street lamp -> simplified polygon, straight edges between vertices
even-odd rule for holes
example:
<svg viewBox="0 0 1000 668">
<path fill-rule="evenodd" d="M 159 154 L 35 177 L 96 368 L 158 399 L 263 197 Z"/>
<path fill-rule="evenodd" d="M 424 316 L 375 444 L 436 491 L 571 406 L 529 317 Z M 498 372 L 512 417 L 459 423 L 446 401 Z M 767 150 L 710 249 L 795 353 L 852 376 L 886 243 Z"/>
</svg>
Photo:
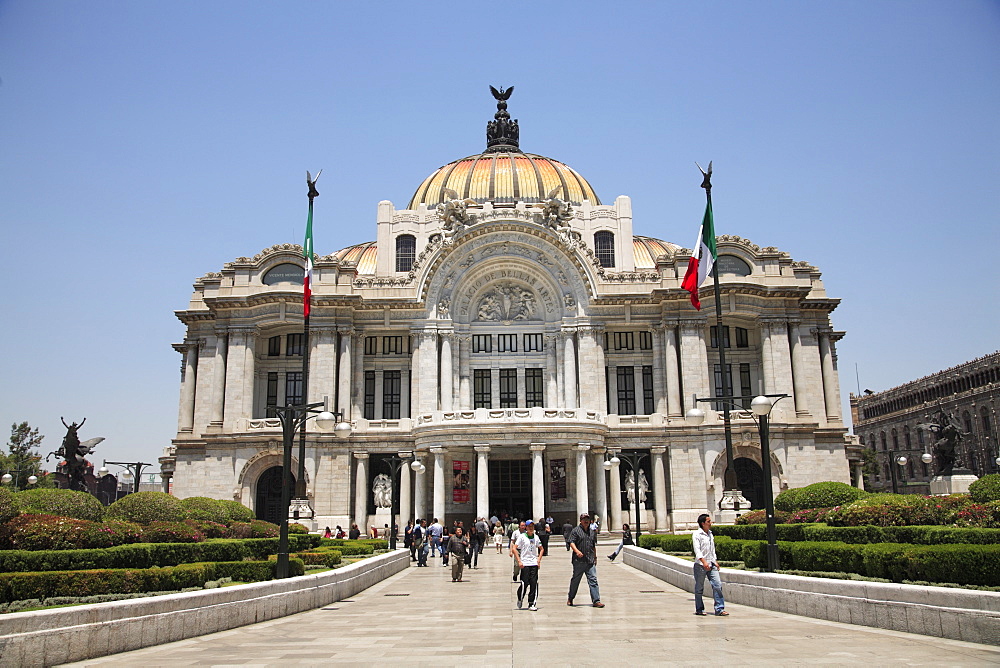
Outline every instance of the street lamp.
<svg viewBox="0 0 1000 668">
<path fill-rule="evenodd" d="M 318 427 L 325 431 L 332 426 L 337 437 L 349 435 L 351 431 L 351 425 L 344 420 L 344 415 L 340 412 L 332 413 L 326 409 L 326 401 L 297 405 L 289 405 L 276 408 L 275 412 L 281 423 L 283 438 L 283 452 L 281 498 L 281 516 L 276 571 L 276 578 L 281 579 L 289 577 L 288 517 L 291 500 L 291 491 L 294 484 L 291 471 L 291 457 L 295 433 L 306 424 L 309 419 L 315 419 Z"/>
<path fill-rule="evenodd" d="M 894 494 L 898 494 L 898 486 L 896 469 L 894 466 L 890 466 L 891 479 L 893 492 Z M 898 465 L 902 471 L 909 459 L 904 455 L 899 456 L 894 458 L 894 463 Z M 921 459 L 923 462 L 923 455 Z"/>
<path fill-rule="evenodd" d="M 628 452 L 614 451 L 610 460 L 606 460 L 602 465 L 608 471 L 618 466 L 623 458 L 627 462 L 633 474 L 633 492 L 635 507 L 635 513 L 633 519 L 635 530 L 634 536 L 636 546 L 641 535 L 640 501 L 639 482 L 639 463 L 643 456 L 641 452 Z M 620 503 L 620 499 L 616 499 L 614 503 Z"/>
<path fill-rule="evenodd" d="M 25 468 L 20 467 L 13 469 L 9 469 L 15 474 L 13 475 L 9 472 L 3 474 L 0 478 L 0 483 L 6 486 L 14 483 L 14 488 L 18 489 L 17 481 L 19 480 L 22 473 L 31 470 L 30 468 Z M 32 474 L 26 478 L 27 486 L 34 485 L 38 480 L 37 476 Z"/>
<path fill-rule="evenodd" d="M 390 550 L 395 550 L 397 541 L 397 526 L 395 522 L 396 515 L 398 511 L 399 500 L 396 488 L 399 474 L 409 458 L 398 455 L 393 455 L 383 460 L 390 469 L 391 484 L 390 489 L 391 498 L 390 509 L 390 532 L 389 544 Z"/>
<path fill-rule="evenodd" d="M 122 482 L 127 485 L 134 482 L 133 487 L 133 493 L 139 491 L 142 468 L 152 466 L 152 464 L 140 462 L 125 462 L 109 461 L 105 460 L 103 466 L 98 471 L 98 476 L 102 478 L 106 476 L 109 472 L 107 465 L 109 464 L 123 467 L 127 470 L 122 474 Z"/>
<path fill-rule="evenodd" d="M 767 572 L 776 572 L 780 566 L 780 560 L 776 538 L 776 534 L 773 499 L 773 487 L 771 481 L 771 470 L 769 436 L 769 416 L 775 404 L 790 395 L 784 394 L 769 394 L 756 396 L 750 402 L 751 413 L 757 423 L 761 444 L 762 469 L 765 488 L 764 500 L 765 500 L 767 550 Z M 693 426 L 701 425 L 705 418 L 704 411 L 695 407 L 688 411 L 685 416 L 686 421 Z M 710 401 L 717 401 L 740 408 L 735 402 L 750 397 L 729 397 L 695 398 L 695 402 Z"/>
</svg>

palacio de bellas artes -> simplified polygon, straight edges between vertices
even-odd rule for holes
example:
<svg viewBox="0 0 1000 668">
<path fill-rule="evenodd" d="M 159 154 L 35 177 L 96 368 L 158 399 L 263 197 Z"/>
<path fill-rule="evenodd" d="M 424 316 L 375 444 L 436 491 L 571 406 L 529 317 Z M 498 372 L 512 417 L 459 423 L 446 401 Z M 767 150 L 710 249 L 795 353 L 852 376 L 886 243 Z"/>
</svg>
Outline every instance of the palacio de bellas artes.
<svg viewBox="0 0 1000 668">
<path fill-rule="evenodd" d="M 160 463 L 166 484 L 175 495 L 236 499 L 274 523 L 281 515 L 282 428 L 276 408 L 323 400 L 351 429 L 338 435 L 308 422 L 302 462 L 296 435 L 291 471 L 297 476 L 295 513 L 311 529 L 357 523 L 360 529 L 391 524 L 386 486 L 394 479 L 400 527 L 413 517 L 468 521 L 490 515 L 568 520 L 583 512 L 598 513 L 605 529 L 636 521 L 636 490 L 642 531 L 691 530 L 700 512 L 720 510 L 728 467 L 721 405 L 698 402 L 708 415 L 698 427 L 684 420 L 697 399 L 724 395 L 718 346 L 724 346 L 729 395 L 786 394 L 769 416 L 772 493 L 822 480 L 851 481 L 836 359 L 837 332 L 829 317 L 840 301 L 826 294 L 819 269 L 779 248 L 725 233 L 716 237 L 723 323 L 720 329 L 710 280 L 703 284 L 699 311 L 682 285 L 698 220 L 678 220 L 664 201 L 657 220 L 633 220 L 631 198 L 597 193 L 581 173 L 557 160 L 521 150 L 518 123 L 507 111 L 510 90 L 499 90 L 484 150 L 415 177 L 412 196 L 402 209 L 389 200 L 378 202 L 373 241 L 344 248 L 320 248 L 313 257 L 308 339 L 303 334 L 303 249 L 299 244 L 283 243 L 232 261 L 196 280 L 190 303 L 175 313 L 187 328 L 183 342 L 174 345 L 182 360 L 178 433 Z M 733 466 L 745 507 L 763 508 L 765 492 L 760 440 L 747 400 L 731 413 Z M 320 247 L 336 236 L 324 225 L 318 198 L 316 225 Z M 308 375 L 303 391 L 303 351 L 308 340 Z M 634 454 L 638 476 L 624 463 Z M 621 454 L 618 467 L 603 463 Z"/>
</svg>

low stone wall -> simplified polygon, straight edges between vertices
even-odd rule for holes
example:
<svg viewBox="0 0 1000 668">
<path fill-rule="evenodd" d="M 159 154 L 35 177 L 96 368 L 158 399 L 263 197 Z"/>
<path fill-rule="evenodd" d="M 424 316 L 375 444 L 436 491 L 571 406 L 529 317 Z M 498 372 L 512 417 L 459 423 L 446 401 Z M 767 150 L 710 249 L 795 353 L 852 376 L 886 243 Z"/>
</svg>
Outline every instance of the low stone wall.
<svg viewBox="0 0 1000 668">
<path fill-rule="evenodd" d="M 978 643 L 1000 645 L 1000 593 L 952 588 L 805 577 L 748 571 L 722 569 L 725 599 L 729 602 L 815 618 Z M 694 589 L 693 562 L 629 545 L 624 551 L 624 563 L 688 592 Z M 706 604 L 711 609 L 711 590 L 706 582 Z"/>
<path fill-rule="evenodd" d="M 359 561 L 341 568 L 313 575 L 199 591 L 56 609 L 0 615 L 0 666 L 47 666 L 104 656 L 230 629 L 318 608 L 349 597 L 407 568 L 409 564 L 409 552 L 399 550 Z"/>
</svg>

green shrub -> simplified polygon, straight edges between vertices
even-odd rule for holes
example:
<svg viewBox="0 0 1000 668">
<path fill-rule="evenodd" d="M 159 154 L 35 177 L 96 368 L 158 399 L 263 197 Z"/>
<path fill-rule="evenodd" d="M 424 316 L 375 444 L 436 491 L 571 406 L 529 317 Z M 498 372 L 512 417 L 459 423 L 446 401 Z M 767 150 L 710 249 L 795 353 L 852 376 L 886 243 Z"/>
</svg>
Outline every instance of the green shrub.
<svg viewBox="0 0 1000 668">
<path fill-rule="evenodd" d="M 741 514 L 736 520 L 736 525 L 764 524 L 766 521 L 766 510 L 754 510 L 749 512 Z M 775 524 L 784 524 L 788 522 L 791 516 L 791 512 L 775 509 Z M 716 527 L 713 527 L 713 532 L 715 531 Z"/>
<path fill-rule="evenodd" d="M 954 523 L 962 510 L 972 502 L 967 495 L 954 495 L 943 497 L 928 497 L 912 495 L 876 494 L 832 510 L 827 514 L 826 523 L 836 526 L 855 526 L 868 525 L 888 527 L 893 526 L 942 525 Z"/>
<path fill-rule="evenodd" d="M 791 512 L 798 509 L 797 499 L 803 488 L 790 488 L 782 491 L 775 497 L 773 503 L 776 510 L 787 512 Z"/>
<path fill-rule="evenodd" d="M 136 543 L 143 540 L 142 528 L 137 524 L 116 520 L 111 520 L 106 522 L 91 525 L 85 529 L 84 534 L 83 547 L 88 549 L 105 548 L 121 545 Z"/>
<path fill-rule="evenodd" d="M 150 523 L 143 528 L 143 534 L 145 542 L 154 543 L 190 543 L 201 542 L 205 540 L 205 536 L 195 528 L 183 522 L 176 522 L 156 521 Z"/>
<path fill-rule="evenodd" d="M 1000 501 L 1000 474 L 989 474 L 972 483 L 969 487 L 969 495 L 972 500 L 978 503 L 986 503 L 994 501 Z"/>
<path fill-rule="evenodd" d="M 212 522 L 225 525 L 229 522 L 229 511 L 220 501 L 208 497 L 196 496 L 180 499 L 180 504 L 186 513 L 186 517 L 195 520 Z"/>
<path fill-rule="evenodd" d="M 639 537 L 639 546 L 646 549 L 659 548 L 669 552 L 693 552 L 692 536 L 688 535 L 656 534 L 645 534 Z"/>
<path fill-rule="evenodd" d="M 997 502 L 991 502 L 987 503 L 971 503 L 956 513 L 955 523 L 961 527 L 971 527 L 996 528 L 1000 527 L 995 514 L 994 509 L 991 505 Z"/>
<path fill-rule="evenodd" d="M 740 541 L 741 547 L 741 558 L 744 562 L 746 568 L 750 569 L 757 568 L 761 569 L 766 567 L 767 563 L 766 541 L 751 541 Z M 791 554 L 788 546 L 793 543 L 783 541 L 777 541 L 779 554 L 780 569 L 788 569 L 792 568 Z"/>
<path fill-rule="evenodd" d="M 148 491 L 129 494 L 111 504 L 107 509 L 106 518 L 111 519 L 118 519 L 144 525 L 158 521 L 179 522 L 186 518 L 186 512 L 178 499 L 168 494 L 161 492 Z"/>
<path fill-rule="evenodd" d="M 261 520 L 253 520 L 250 522 L 251 536 L 253 538 L 276 538 L 279 536 L 280 526 Z"/>
<path fill-rule="evenodd" d="M 331 549 L 326 550 L 321 550 L 297 553 L 291 556 L 301 559 L 305 565 L 322 565 L 331 568 L 342 563 L 342 554 L 339 550 Z"/>
<path fill-rule="evenodd" d="M 252 537 L 252 530 L 250 522 L 231 522 L 227 527 L 223 537 L 233 539 L 248 539 Z"/>
<path fill-rule="evenodd" d="M 88 530 L 97 523 L 90 521 L 52 515 L 34 514 L 22 514 L 12 519 L 0 529 L 0 543 L 5 549 L 56 550 L 82 548 L 86 545 Z"/>
<path fill-rule="evenodd" d="M 249 508 L 237 501 L 225 499 L 217 501 L 220 506 L 226 510 L 227 516 L 226 524 L 237 522 L 250 523 L 255 517 L 254 512 Z"/>
<path fill-rule="evenodd" d="M 862 573 L 862 556 L 858 546 L 840 542 L 826 541 L 821 542 L 803 541 L 784 544 L 784 549 L 790 556 L 793 569 L 812 571 L 838 571 Z"/>
<path fill-rule="evenodd" d="M 832 527 L 820 524 L 803 528 L 803 539 L 810 542 L 823 541 L 837 541 L 852 544 L 860 544 L 888 542 L 887 529 L 875 526 L 839 527 Z"/>
<path fill-rule="evenodd" d="M 184 523 L 201 534 L 206 538 L 223 538 L 227 537 L 228 529 L 226 525 L 211 521 L 203 521 L 191 519 L 186 519 Z"/>
<path fill-rule="evenodd" d="M 374 546 L 358 542 L 354 544 L 347 544 L 339 546 L 338 548 L 344 556 L 363 555 L 372 555 L 375 550 Z"/>
<path fill-rule="evenodd" d="M 309 529 L 305 526 L 296 522 L 289 522 L 288 528 L 289 534 L 309 534 Z"/>
<path fill-rule="evenodd" d="M 798 494 L 793 497 L 793 510 L 802 510 L 816 508 L 827 508 L 844 505 L 866 497 L 868 494 L 862 490 L 842 482 L 818 482 L 800 488 Z"/>
<path fill-rule="evenodd" d="M 0 487 L 0 524 L 5 523 L 17 516 L 20 512 L 15 501 L 14 493 L 5 487 Z"/>
<path fill-rule="evenodd" d="M 733 525 L 717 525 L 712 528 L 713 534 L 717 536 L 725 536 L 740 540 L 766 540 L 766 524 Z M 786 540 L 795 541 L 804 539 L 803 531 L 807 524 L 776 524 L 776 535 L 779 540 Z"/>
<path fill-rule="evenodd" d="M 803 523 L 816 523 L 825 522 L 827 516 L 833 508 L 813 508 L 809 509 L 799 510 L 792 513 L 788 519 L 788 523 L 792 524 Z"/>
<path fill-rule="evenodd" d="M 91 521 L 101 521 L 105 513 L 104 507 L 95 496 L 85 492 L 62 489 L 47 488 L 49 489 L 33 489 L 17 492 L 14 496 L 14 502 L 21 513 L 59 516 Z"/>
</svg>

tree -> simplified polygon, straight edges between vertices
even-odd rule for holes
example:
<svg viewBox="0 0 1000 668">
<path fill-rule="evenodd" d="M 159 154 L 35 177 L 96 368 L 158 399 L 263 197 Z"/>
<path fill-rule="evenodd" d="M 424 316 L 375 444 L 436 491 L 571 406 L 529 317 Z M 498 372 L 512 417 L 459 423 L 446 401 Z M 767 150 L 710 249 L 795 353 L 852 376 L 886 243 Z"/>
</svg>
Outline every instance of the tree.
<svg viewBox="0 0 1000 668">
<path fill-rule="evenodd" d="M 874 478 L 879 472 L 879 466 L 877 452 L 872 448 L 867 448 L 862 451 L 862 456 L 863 466 L 862 471 L 864 479 L 864 487 L 866 491 L 873 491 L 872 487 L 874 483 Z"/>
<path fill-rule="evenodd" d="M 31 475 L 37 476 L 38 481 L 33 487 L 54 487 L 54 481 L 41 466 L 42 457 L 37 450 L 41 446 L 44 436 L 40 434 L 37 428 L 33 428 L 26 422 L 12 424 L 10 438 L 7 444 L 9 454 L 0 454 L 0 469 L 14 477 L 11 483 L 13 489 L 23 489 L 29 486 L 27 480 Z"/>
</svg>

